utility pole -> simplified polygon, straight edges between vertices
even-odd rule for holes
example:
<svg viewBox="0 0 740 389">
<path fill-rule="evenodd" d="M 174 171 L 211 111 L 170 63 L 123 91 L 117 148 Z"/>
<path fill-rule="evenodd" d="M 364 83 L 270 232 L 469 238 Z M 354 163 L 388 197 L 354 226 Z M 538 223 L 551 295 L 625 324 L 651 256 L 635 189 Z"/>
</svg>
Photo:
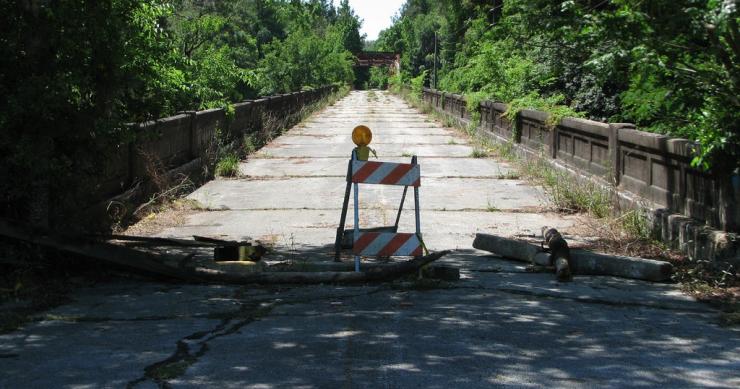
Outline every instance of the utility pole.
<svg viewBox="0 0 740 389">
<path fill-rule="evenodd" d="M 437 44 L 438 36 L 436 31 L 435 30 L 434 37 L 434 56 L 433 77 L 433 82 L 434 80 L 433 87 L 435 89 L 437 89 L 437 60 L 438 62 L 437 55 L 438 50 L 437 48 Z"/>
</svg>

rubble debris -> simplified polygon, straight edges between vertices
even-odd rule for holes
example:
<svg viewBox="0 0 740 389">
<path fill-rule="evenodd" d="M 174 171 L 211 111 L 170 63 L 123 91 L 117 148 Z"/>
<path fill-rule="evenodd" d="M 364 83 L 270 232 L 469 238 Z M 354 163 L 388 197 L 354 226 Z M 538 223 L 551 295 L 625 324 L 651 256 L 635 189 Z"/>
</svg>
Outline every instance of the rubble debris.
<svg viewBox="0 0 740 389">
<path fill-rule="evenodd" d="M 360 272 L 346 271 L 269 271 L 269 266 L 244 266 L 251 264 L 246 261 L 239 261 L 237 266 L 251 271 L 233 272 L 199 266 L 192 261 L 193 254 L 181 249 L 179 253 L 145 251 L 122 245 L 79 236 L 65 236 L 35 229 L 4 219 L 0 219 L 0 235 L 9 238 L 84 256 L 90 258 L 157 275 L 189 282 L 245 284 L 307 284 L 330 283 L 358 283 L 378 281 L 389 281 L 414 272 L 446 255 L 449 251 L 437 252 L 402 262 L 370 267 Z"/>
<path fill-rule="evenodd" d="M 260 244 L 254 245 L 248 242 L 244 242 L 236 245 L 230 245 L 218 246 L 214 248 L 214 261 L 251 261 L 255 262 L 261 260 L 263 255 L 267 253 L 267 249 Z"/>
</svg>

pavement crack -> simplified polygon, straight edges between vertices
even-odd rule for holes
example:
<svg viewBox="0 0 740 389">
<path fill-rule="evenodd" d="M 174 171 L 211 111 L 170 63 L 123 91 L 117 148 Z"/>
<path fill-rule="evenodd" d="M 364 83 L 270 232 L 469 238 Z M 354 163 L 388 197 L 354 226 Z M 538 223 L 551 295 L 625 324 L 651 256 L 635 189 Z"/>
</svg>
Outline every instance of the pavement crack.
<svg viewBox="0 0 740 389">
<path fill-rule="evenodd" d="M 264 298 L 242 303 L 239 309 L 230 311 L 214 313 L 204 316 L 213 319 L 220 319 L 220 323 L 211 329 L 194 332 L 176 341 L 176 350 L 168 357 L 145 367 L 143 376 L 128 382 L 126 388 L 133 388 L 140 384 L 150 380 L 157 384 L 159 388 L 167 389 L 171 387 L 170 381 L 183 375 L 189 367 L 195 363 L 209 351 L 209 342 L 218 338 L 231 335 L 237 332 L 247 325 L 270 314 L 275 307 L 283 305 L 299 304 L 331 299 L 336 300 L 365 296 L 389 290 L 389 288 L 379 287 L 373 290 L 337 296 L 332 294 L 309 298 L 298 298 L 283 300 L 272 298 Z M 242 289 L 235 292 L 235 299 L 240 300 Z"/>
<path fill-rule="evenodd" d="M 150 380 L 154 382 L 161 388 L 171 388 L 169 382 L 185 373 L 188 368 L 199 360 L 208 350 L 208 342 L 214 339 L 232 334 L 248 324 L 268 314 L 275 305 L 267 303 L 264 299 L 250 302 L 249 304 L 242 304 L 239 310 L 223 313 L 220 322 L 213 329 L 194 332 L 176 341 L 176 350 L 167 358 L 149 365 L 145 367 L 143 376 L 129 382 L 126 387 L 133 388 L 139 384 Z M 209 315 L 212 319 L 217 317 L 218 315 Z"/>
</svg>

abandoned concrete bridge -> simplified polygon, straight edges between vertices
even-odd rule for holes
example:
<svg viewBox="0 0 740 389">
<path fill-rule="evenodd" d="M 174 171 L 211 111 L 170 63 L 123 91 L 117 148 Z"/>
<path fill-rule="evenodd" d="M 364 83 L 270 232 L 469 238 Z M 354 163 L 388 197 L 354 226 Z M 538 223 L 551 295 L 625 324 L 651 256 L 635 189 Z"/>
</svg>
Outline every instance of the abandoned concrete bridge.
<svg viewBox="0 0 740 389">
<path fill-rule="evenodd" d="M 403 100 L 386 92 L 356 92 L 300 123 L 240 164 L 240 177 L 210 181 L 188 196 L 198 207 L 148 217 L 135 230 L 165 237 L 211 236 L 238 239 L 249 237 L 271 244 L 281 257 L 331 258 L 345 184 L 347 160 L 353 147 L 349 134 L 356 124 L 367 124 L 374 132 L 372 145 L 381 161 L 405 161 L 417 154 L 421 168 L 421 225 L 426 243 L 431 250 L 455 249 L 443 262 L 460 268 L 461 280 L 427 285 L 410 282 L 354 286 L 333 285 L 270 287 L 164 284 L 135 280 L 114 282 L 77 291 L 70 302 L 43 314 L 17 331 L 0 335 L 0 387 L 231 387 L 248 388 L 311 387 L 425 387 L 432 388 L 509 386 L 522 387 L 740 387 L 740 331 L 717 325 L 718 311 L 681 293 L 679 286 L 613 278 L 577 276 L 573 283 L 556 283 L 551 274 L 529 273 L 524 266 L 471 248 L 475 232 L 514 235 L 538 234 L 542 226 L 551 226 L 587 242 L 588 216 L 556 214 L 540 188 L 522 180 L 507 162 L 481 156 L 468 138 L 410 107 Z M 369 186 L 360 193 L 363 226 L 392 224 L 402 188 Z M 413 208 L 401 214 L 401 229 L 413 230 Z"/>
</svg>

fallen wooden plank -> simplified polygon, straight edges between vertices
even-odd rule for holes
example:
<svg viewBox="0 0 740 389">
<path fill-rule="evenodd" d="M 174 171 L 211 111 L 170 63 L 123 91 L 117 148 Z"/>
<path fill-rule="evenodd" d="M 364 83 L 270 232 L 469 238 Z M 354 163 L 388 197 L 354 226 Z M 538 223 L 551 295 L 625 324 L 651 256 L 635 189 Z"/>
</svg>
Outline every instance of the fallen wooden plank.
<svg viewBox="0 0 740 389">
<path fill-rule="evenodd" d="M 0 235 L 46 247 L 77 254 L 87 257 L 163 276 L 191 282 L 227 283 L 240 284 L 306 284 L 329 283 L 358 283 L 376 281 L 390 281 L 406 274 L 410 274 L 450 252 L 444 251 L 383 267 L 368 268 L 361 272 L 343 271 L 311 272 L 272 272 L 232 273 L 201 267 L 183 267 L 169 266 L 159 261 L 186 263 L 191 255 L 155 254 L 104 242 L 98 242 L 76 237 L 62 236 L 32 229 L 8 220 L 0 219 Z"/>
<path fill-rule="evenodd" d="M 141 236 L 129 235 L 111 234 L 109 235 L 90 235 L 90 237 L 99 240 L 107 241 L 108 240 L 115 240 L 127 242 L 133 242 L 161 246 L 172 246 L 195 247 L 216 247 L 216 243 L 205 242 L 193 240 L 173 238 Z"/>
<path fill-rule="evenodd" d="M 674 268 L 669 262 L 647 259 L 613 255 L 599 254 L 584 250 L 570 250 L 570 265 L 572 273 L 582 275 L 606 275 L 659 282 L 669 281 Z M 543 252 L 541 248 L 533 244 L 500 236 L 478 233 L 473 243 L 473 247 L 500 255 L 507 258 L 547 266 L 551 264 L 550 254 Z"/>
<path fill-rule="evenodd" d="M 424 266 L 446 255 L 450 251 L 441 251 L 407 261 L 385 266 L 368 268 L 361 272 L 345 271 L 293 272 L 292 271 L 258 272 L 247 274 L 235 274 L 207 268 L 196 268 L 191 270 L 193 276 L 211 282 L 239 284 L 309 284 L 332 283 L 359 283 L 377 281 L 390 281 L 407 274 L 412 274 Z"/>
<path fill-rule="evenodd" d="M 304 272 L 311 271 L 315 272 L 338 271 L 354 271 L 354 263 L 342 262 L 308 262 L 300 261 L 298 262 L 288 262 L 271 265 L 265 270 L 271 272 Z M 448 281 L 460 279 L 459 269 L 453 266 L 438 264 L 430 264 L 423 267 L 422 272 L 423 277 L 428 278 L 440 279 Z M 361 267 L 365 270 L 393 266 L 397 263 L 363 263 Z"/>
<path fill-rule="evenodd" d="M 147 272 L 187 281 L 199 281 L 191 275 L 184 273 L 178 269 L 158 262 L 155 255 L 125 247 L 102 242 L 98 242 L 77 237 L 62 236 L 32 229 L 5 219 L 0 219 L 0 235 L 46 247 L 77 254 L 111 263 L 128 267 Z"/>
</svg>

